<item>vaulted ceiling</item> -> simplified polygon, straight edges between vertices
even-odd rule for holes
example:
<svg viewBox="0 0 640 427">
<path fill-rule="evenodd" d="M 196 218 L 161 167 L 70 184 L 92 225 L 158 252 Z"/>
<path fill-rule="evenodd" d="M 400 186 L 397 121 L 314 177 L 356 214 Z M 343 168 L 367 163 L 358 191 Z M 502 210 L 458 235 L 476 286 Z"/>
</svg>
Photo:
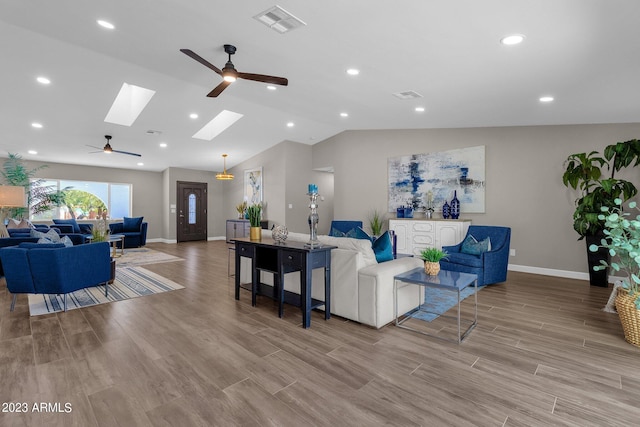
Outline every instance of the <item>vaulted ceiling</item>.
<svg viewBox="0 0 640 427">
<path fill-rule="evenodd" d="M 253 18 L 277 3 L 260 0 L 225 2 L 214 0 L 112 0 L 103 2 L 71 0 L 0 0 L 0 30 L 2 91 L 0 109 L 0 150 L 35 160 L 159 171 L 171 166 L 215 171 L 222 170 L 222 153 L 228 153 L 227 168 L 286 139 L 312 145 L 347 129 L 389 129 L 639 122 L 640 104 L 640 2 L 636 0 L 459 0 L 455 1 L 405 0 L 398 2 L 364 0 L 282 1 L 277 4 L 306 24 L 283 35 Z M 231 43 L 238 48 L 232 60 L 239 71 L 287 77 L 290 85 L 268 90 L 266 84 L 239 79 L 215 99 L 204 96 L 222 81 L 219 75 L 180 52 L 181 47 L 191 49 L 220 69 L 228 61 L 222 45 Z M 124 82 L 156 91 L 150 102 L 130 127 L 103 121 Z M 242 118 L 211 141 L 191 138 L 199 129 L 224 109 L 242 114 Z M 105 134 L 113 135 L 112 148 L 142 154 L 141 158 L 119 154 L 106 155 L 86 145 L 103 147 Z M 512 33 L 526 36 L 520 45 L 501 45 L 501 38 Z M 401 99 L 393 95 L 413 90 L 420 98 Z M 96 24 L 100 18 L 116 26 L 111 31 Z M 45 75 L 52 83 L 42 86 L 35 79 Z M 346 74 L 349 67 L 361 70 L 357 77 Z M 553 102 L 540 102 L 542 96 L 553 96 Z"/>
</svg>

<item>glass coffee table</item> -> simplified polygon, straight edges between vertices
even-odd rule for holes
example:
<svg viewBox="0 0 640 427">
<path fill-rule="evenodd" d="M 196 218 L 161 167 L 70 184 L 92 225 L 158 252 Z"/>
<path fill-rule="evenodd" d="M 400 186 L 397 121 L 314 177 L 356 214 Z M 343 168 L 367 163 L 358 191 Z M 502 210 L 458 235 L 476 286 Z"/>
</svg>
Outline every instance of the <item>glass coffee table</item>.
<svg viewBox="0 0 640 427">
<path fill-rule="evenodd" d="M 394 309 L 395 322 L 396 326 L 438 338 L 456 342 L 460 344 L 475 327 L 477 324 L 477 276 L 473 274 L 464 273 L 442 270 L 435 276 L 430 276 L 425 273 L 424 268 L 420 267 L 404 273 L 394 276 L 394 298 L 395 302 Z M 443 314 L 430 312 L 426 309 L 424 300 L 420 300 L 416 308 L 404 314 L 398 315 L 398 286 L 417 286 L 437 288 L 457 293 L 457 316 L 446 316 Z M 441 317 L 454 317 L 457 321 L 457 341 L 441 336 L 429 333 L 404 324 L 418 312 L 426 313 L 437 314 Z M 460 294 L 462 290 L 472 285 L 474 286 L 474 318 L 469 327 L 463 332 L 461 332 L 461 323 Z M 419 291 L 419 295 L 424 294 Z"/>
</svg>

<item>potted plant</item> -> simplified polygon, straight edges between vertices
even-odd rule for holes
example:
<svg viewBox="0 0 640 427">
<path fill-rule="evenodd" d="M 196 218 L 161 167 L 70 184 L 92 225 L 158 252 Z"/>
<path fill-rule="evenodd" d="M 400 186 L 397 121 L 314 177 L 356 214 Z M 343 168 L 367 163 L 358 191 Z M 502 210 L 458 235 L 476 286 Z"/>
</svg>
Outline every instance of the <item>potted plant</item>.
<svg viewBox="0 0 640 427">
<path fill-rule="evenodd" d="M 623 200 L 618 198 L 614 200 L 614 207 L 602 207 L 602 212 L 599 216 L 604 223 L 603 238 L 599 245 L 591 245 L 589 249 L 594 252 L 602 248 L 606 249 L 615 260 L 610 262 L 602 261 L 600 266 L 593 267 L 595 269 L 605 271 L 610 267 L 616 272 L 623 272 L 625 275 L 620 284 L 614 287 L 616 309 L 620 317 L 626 340 L 636 346 L 640 346 L 640 214 L 634 217 L 628 212 L 623 212 Z M 635 202 L 629 202 L 629 208 L 640 212 Z"/>
<path fill-rule="evenodd" d="M 426 274 L 434 276 L 438 274 L 440 270 L 440 266 L 439 261 L 447 257 L 448 253 L 447 252 L 433 247 L 429 247 L 421 251 L 421 258 L 424 262 L 424 266 Z"/>
<path fill-rule="evenodd" d="M 375 238 L 379 237 L 382 233 L 383 223 L 383 215 L 378 212 L 377 210 L 373 210 L 368 217 L 369 226 L 373 237 Z"/>
<path fill-rule="evenodd" d="M 247 208 L 248 218 L 250 225 L 250 240 L 257 241 L 261 240 L 261 227 L 260 223 L 261 217 L 261 204 L 253 204 Z"/>
<path fill-rule="evenodd" d="M 573 215 L 574 222 L 573 227 L 580 236 L 578 240 L 586 239 L 587 248 L 598 244 L 603 237 L 604 220 L 600 219 L 601 208 L 615 205 L 614 201 L 619 198 L 625 201 L 637 194 L 637 189 L 631 182 L 615 178 L 615 173 L 629 166 L 637 166 L 640 162 L 640 141 L 636 139 L 624 142 L 620 142 L 605 147 L 603 157 L 597 152 L 570 154 L 564 164 L 566 168 L 562 178 L 564 185 L 580 192 L 579 196 L 575 201 L 576 208 Z M 601 260 L 608 261 L 608 251 L 602 247 L 600 252 L 587 251 L 591 285 L 608 287 L 606 271 L 595 271 L 593 267 L 599 265 Z M 610 172 L 610 176 L 602 175 L 605 168 Z"/>
<path fill-rule="evenodd" d="M 235 206 L 238 214 L 238 219 L 244 219 L 245 217 L 245 213 L 247 209 L 247 203 L 248 202 L 244 201 L 243 202 Z"/>
</svg>

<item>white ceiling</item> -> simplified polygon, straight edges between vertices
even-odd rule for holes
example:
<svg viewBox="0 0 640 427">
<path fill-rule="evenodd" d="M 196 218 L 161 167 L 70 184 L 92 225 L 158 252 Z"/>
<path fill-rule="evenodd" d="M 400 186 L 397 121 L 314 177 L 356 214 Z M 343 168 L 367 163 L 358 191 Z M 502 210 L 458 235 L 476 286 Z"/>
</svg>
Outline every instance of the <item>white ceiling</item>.
<svg viewBox="0 0 640 427">
<path fill-rule="evenodd" d="M 171 166 L 215 171 L 222 170 L 222 153 L 228 153 L 228 168 L 286 139 L 312 145 L 347 129 L 442 128 L 457 127 L 640 122 L 640 1 L 634 0 L 440 0 L 406 0 L 394 2 L 376 0 L 322 1 L 277 0 L 279 5 L 308 24 L 287 34 L 279 34 L 251 17 L 277 4 L 273 1 L 161 0 L 112 0 L 103 2 L 72 0 L 0 0 L 1 151 L 21 154 L 25 159 L 159 171 Z M 240 79 L 215 99 L 204 96 L 222 80 L 217 74 L 178 51 L 188 47 L 221 69 L 226 61 L 224 43 L 234 44 L 238 50 L 232 60 L 239 71 L 287 77 L 290 85 L 269 92 L 264 84 Z M 131 128 L 107 123 L 103 121 L 123 82 L 155 90 L 156 94 Z M 211 142 L 190 137 L 224 108 L 245 116 Z M 113 149 L 141 153 L 144 166 L 136 166 L 139 158 L 123 155 L 90 154 L 88 145 L 103 146 L 105 134 L 113 135 Z M 500 38 L 516 32 L 527 36 L 521 46 L 500 45 Z M 391 94 L 411 90 L 425 96 L 419 100 L 399 100 Z M 96 25 L 96 19 L 107 19 L 117 27 L 112 32 Z M 44 87 L 34 80 L 39 74 L 49 77 L 53 83 Z M 553 95 L 556 101 L 545 105 L 537 100 L 542 95 Z M 348 76 L 344 71 L 352 66 L 362 70 L 358 77 Z M 42 130 L 30 127 L 34 121 L 44 124 Z M 425 106 L 425 113 L 415 113 L 415 106 Z M 189 119 L 190 112 L 198 112 L 199 120 Z M 162 131 L 161 135 L 147 135 L 148 130 Z M 30 148 L 39 151 L 36 156 L 26 153 Z"/>
</svg>

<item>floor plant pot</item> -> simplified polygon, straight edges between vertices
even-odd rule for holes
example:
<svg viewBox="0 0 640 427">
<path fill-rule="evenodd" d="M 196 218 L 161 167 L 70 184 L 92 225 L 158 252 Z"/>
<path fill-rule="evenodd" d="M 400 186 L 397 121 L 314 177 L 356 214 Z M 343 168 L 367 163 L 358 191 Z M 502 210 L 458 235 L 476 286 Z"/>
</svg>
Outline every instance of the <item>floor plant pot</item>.
<svg viewBox="0 0 640 427">
<path fill-rule="evenodd" d="M 425 273 L 428 275 L 434 276 L 438 275 L 438 274 L 440 270 L 440 266 L 439 262 L 431 262 L 425 261 L 424 263 Z"/>
<path fill-rule="evenodd" d="M 623 289 L 619 289 L 615 301 L 615 306 L 621 321 L 626 341 L 636 346 L 640 346 L 640 310 L 637 309 L 635 305 L 635 296 L 630 296 L 627 291 Z"/>
<path fill-rule="evenodd" d="M 592 236 L 586 236 L 585 240 L 586 242 L 586 248 L 588 261 L 589 279 L 591 286 L 608 287 L 608 268 L 594 272 L 593 267 L 601 265 L 600 260 L 604 260 L 608 263 L 610 259 L 609 250 L 606 248 L 601 247 L 595 252 L 590 251 L 589 248 L 592 245 L 600 246 L 604 234 Z"/>
<path fill-rule="evenodd" d="M 250 230 L 250 234 L 249 236 L 251 241 L 261 241 L 261 232 L 262 228 L 260 227 L 255 227 L 251 226 L 249 232 Z"/>
</svg>

